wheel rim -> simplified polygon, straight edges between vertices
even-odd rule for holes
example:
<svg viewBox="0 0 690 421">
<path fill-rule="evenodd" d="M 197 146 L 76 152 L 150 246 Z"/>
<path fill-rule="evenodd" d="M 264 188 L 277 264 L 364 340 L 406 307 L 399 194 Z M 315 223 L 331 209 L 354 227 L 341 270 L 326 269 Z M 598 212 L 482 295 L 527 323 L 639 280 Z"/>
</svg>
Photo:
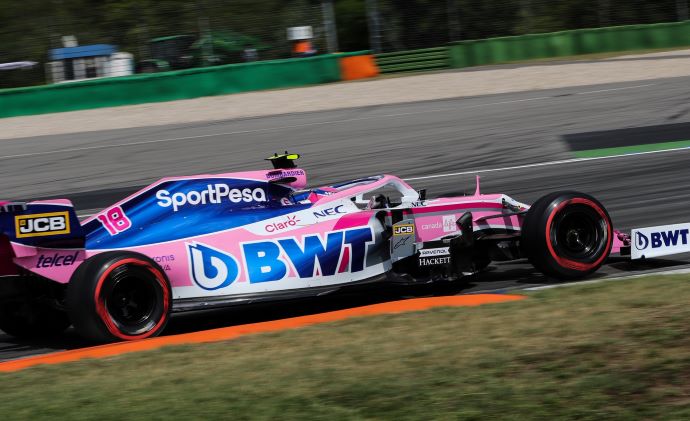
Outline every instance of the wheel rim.
<svg viewBox="0 0 690 421">
<path fill-rule="evenodd" d="M 113 320 L 119 325 L 130 327 L 138 325 L 149 318 L 155 309 L 155 288 L 147 282 L 142 282 L 138 279 L 130 276 L 126 276 L 119 279 L 115 279 L 110 295 L 106 300 L 106 307 Z"/>
<path fill-rule="evenodd" d="M 585 262 L 597 259 L 604 250 L 607 240 L 607 223 L 595 210 L 588 206 L 582 205 L 573 205 L 562 210 L 555 217 L 551 226 L 551 237 L 554 241 L 554 247 L 556 252 L 564 257 L 577 261 Z"/>
<path fill-rule="evenodd" d="M 106 314 L 106 325 L 112 325 L 120 333 L 127 336 L 136 336 L 144 334 L 156 328 L 165 316 L 166 309 L 165 304 L 166 300 L 165 292 L 156 278 L 147 268 L 133 265 L 122 265 L 109 273 L 101 291 L 101 297 Z"/>
</svg>

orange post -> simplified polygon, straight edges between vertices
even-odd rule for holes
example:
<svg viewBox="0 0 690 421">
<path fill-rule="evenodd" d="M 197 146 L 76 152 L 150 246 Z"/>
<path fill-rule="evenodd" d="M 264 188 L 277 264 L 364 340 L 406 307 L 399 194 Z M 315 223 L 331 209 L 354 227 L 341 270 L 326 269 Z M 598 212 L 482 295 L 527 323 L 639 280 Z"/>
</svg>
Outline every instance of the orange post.
<svg viewBox="0 0 690 421">
<path fill-rule="evenodd" d="M 342 80 L 354 80 L 374 77 L 380 74 L 373 55 L 362 55 L 358 56 L 343 57 L 339 59 Z"/>
</svg>

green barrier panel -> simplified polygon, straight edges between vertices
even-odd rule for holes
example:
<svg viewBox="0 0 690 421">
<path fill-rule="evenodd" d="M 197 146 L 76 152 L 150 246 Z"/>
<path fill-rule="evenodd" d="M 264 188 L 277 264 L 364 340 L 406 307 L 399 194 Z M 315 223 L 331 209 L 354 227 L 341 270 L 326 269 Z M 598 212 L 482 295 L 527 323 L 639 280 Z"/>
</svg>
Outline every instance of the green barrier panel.
<svg viewBox="0 0 690 421">
<path fill-rule="evenodd" d="M 357 52 L 296 59 L 279 60 L 227 65 L 170 72 L 58 84 L 45 86 L 0 90 L 0 117 L 7 117 L 58 112 L 194 98 L 198 97 L 270 89 L 292 87 L 339 81 L 341 80 L 338 58 L 363 54 Z"/>
<path fill-rule="evenodd" d="M 399 51 L 383 53 L 376 54 L 376 59 L 393 57 L 402 56 L 407 56 L 411 54 L 419 54 L 437 52 L 445 53 L 448 47 L 434 47 L 432 48 L 428 48 L 412 50 Z"/>
<path fill-rule="evenodd" d="M 680 22 L 585 29 L 547 33 L 454 42 L 449 45 L 450 66 L 456 68 L 546 58 L 587 54 L 686 46 L 690 45 L 690 21 Z"/>
<path fill-rule="evenodd" d="M 449 47 L 437 47 L 431 48 L 378 54 L 376 54 L 376 61 L 381 73 L 388 73 L 409 71 L 432 70 L 444 69 L 449 68 Z"/>
<path fill-rule="evenodd" d="M 396 57 L 388 58 L 376 58 L 377 65 L 382 66 L 390 65 L 395 64 L 400 64 L 410 62 L 419 62 L 431 60 L 447 60 L 447 54 L 431 53 L 426 53 L 424 54 L 418 54 L 407 56 Z"/>
</svg>

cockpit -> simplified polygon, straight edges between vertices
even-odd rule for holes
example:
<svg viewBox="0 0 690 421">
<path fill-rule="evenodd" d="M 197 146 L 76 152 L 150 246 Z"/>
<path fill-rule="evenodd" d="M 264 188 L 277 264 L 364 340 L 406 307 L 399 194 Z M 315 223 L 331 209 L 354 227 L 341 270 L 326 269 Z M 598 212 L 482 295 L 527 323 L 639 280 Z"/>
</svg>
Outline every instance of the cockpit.
<svg viewBox="0 0 690 421">
<path fill-rule="evenodd" d="M 359 209 L 379 209 L 399 207 L 403 204 L 420 200 L 420 194 L 399 178 L 391 175 L 380 175 L 356 179 L 330 185 L 307 189 L 301 189 L 306 183 L 306 174 L 295 166 L 295 161 L 300 158 L 298 154 L 291 154 L 286 151 L 284 154 L 276 154 L 266 159 L 272 162 L 275 169 L 275 179 L 269 182 L 293 186 L 298 188 L 282 200 L 284 205 L 295 204 L 313 204 L 344 199 L 350 199 Z"/>
</svg>

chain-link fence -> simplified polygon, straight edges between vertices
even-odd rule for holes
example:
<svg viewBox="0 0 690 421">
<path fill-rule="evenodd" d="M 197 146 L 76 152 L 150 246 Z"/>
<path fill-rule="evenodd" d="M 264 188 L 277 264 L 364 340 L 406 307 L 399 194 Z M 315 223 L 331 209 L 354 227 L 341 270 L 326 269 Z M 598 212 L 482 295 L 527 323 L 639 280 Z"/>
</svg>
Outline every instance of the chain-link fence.
<svg viewBox="0 0 690 421">
<path fill-rule="evenodd" d="M 688 19 L 688 0 L 310 0 L 22 0 L 0 0 L 0 88 L 25 86 L 87 78 L 169 70 L 257 60 L 274 59 L 334 51 L 339 44 L 341 51 L 369 49 L 382 52 L 440 46 L 451 41 L 581 28 L 674 21 Z M 311 37 L 306 45 L 288 40 L 287 29 L 291 27 L 311 27 Z"/>
</svg>

